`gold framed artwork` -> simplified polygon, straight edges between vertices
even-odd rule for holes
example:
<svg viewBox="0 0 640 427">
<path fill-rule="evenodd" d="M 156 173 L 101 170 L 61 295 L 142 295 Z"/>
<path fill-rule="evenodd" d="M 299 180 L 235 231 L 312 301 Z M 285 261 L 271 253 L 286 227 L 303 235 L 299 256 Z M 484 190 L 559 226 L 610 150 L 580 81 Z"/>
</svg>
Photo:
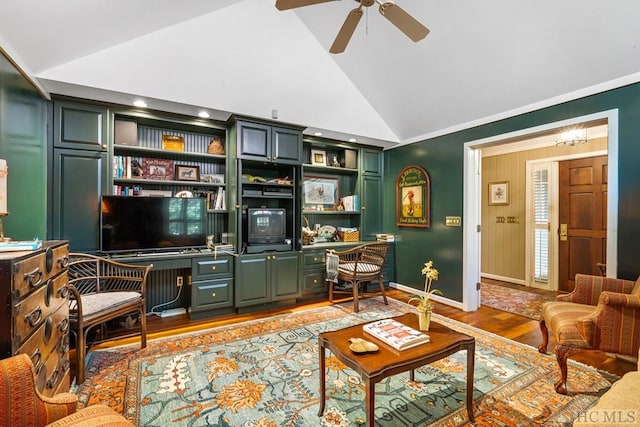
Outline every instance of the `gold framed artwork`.
<svg viewBox="0 0 640 427">
<path fill-rule="evenodd" d="M 326 151 L 322 150 L 311 149 L 311 165 L 320 166 L 325 166 L 327 165 L 326 160 Z"/>
<path fill-rule="evenodd" d="M 166 134 L 162 136 L 162 146 L 163 150 L 178 151 L 184 151 L 184 139 L 182 136 L 172 135 L 168 135 Z"/>
<path fill-rule="evenodd" d="M 421 166 L 406 166 L 399 174 L 396 181 L 396 225 L 404 227 L 415 227 L 430 228 L 430 180 L 426 171 Z"/>
<path fill-rule="evenodd" d="M 491 182 L 488 189 L 489 193 L 489 205 L 509 205 L 509 181 L 503 181 L 501 182 Z"/>
</svg>

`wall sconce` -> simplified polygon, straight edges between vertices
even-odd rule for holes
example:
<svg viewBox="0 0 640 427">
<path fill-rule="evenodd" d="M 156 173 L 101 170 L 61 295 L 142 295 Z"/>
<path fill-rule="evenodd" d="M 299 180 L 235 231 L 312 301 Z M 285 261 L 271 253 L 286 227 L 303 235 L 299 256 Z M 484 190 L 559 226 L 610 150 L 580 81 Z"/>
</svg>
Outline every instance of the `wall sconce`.
<svg viewBox="0 0 640 427">
<path fill-rule="evenodd" d="M 583 144 L 588 142 L 587 133 L 587 128 L 581 129 L 571 129 L 560 134 L 556 142 L 556 146 L 573 146 L 579 144 Z"/>
</svg>

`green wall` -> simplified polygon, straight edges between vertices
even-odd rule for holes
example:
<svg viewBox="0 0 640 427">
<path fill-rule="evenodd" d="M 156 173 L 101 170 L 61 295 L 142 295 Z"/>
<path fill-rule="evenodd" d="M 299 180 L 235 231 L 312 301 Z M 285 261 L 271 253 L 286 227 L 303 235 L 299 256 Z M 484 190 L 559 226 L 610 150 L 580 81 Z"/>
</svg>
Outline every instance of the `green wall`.
<svg viewBox="0 0 640 427">
<path fill-rule="evenodd" d="M 7 160 L 8 170 L 8 195 L 7 199 L 9 215 L 4 220 L 5 235 L 15 240 L 31 239 L 35 237 L 46 239 L 46 175 L 47 171 L 46 154 L 46 102 L 35 89 L 1 53 L 0 56 L 0 158 Z"/>
<path fill-rule="evenodd" d="M 451 300 L 462 301 L 462 287 L 463 249 L 462 228 L 444 226 L 444 218 L 448 215 L 463 216 L 463 181 L 464 143 L 589 114 L 618 108 L 619 114 L 619 152 L 618 165 L 619 189 L 618 258 L 618 277 L 635 280 L 640 274 L 640 262 L 638 258 L 640 245 L 640 83 L 623 87 L 473 128 L 385 151 L 385 169 L 384 192 L 385 201 L 395 200 L 395 180 L 399 172 L 407 165 L 418 165 L 424 167 L 431 179 L 431 208 L 432 220 L 430 229 L 414 229 L 395 226 L 395 212 L 392 207 L 386 208 L 384 214 L 384 231 L 396 234 L 397 283 L 422 289 L 422 278 L 420 271 L 425 260 L 433 260 L 440 273 L 440 278 L 436 284 Z M 384 206 L 393 206 L 392 202 Z"/>
</svg>

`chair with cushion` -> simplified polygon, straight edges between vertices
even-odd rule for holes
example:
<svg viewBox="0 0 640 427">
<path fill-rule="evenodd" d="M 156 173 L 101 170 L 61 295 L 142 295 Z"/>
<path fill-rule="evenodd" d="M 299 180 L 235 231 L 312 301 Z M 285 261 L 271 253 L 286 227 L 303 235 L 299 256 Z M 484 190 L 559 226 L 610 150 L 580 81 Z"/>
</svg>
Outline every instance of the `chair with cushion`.
<svg viewBox="0 0 640 427">
<path fill-rule="evenodd" d="M 635 357 L 638 353 L 640 345 L 640 278 L 635 282 L 627 280 L 580 274 L 576 274 L 575 287 L 571 293 L 557 296 L 557 301 L 544 303 L 540 325 L 543 339 L 538 351 L 545 353 L 547 349 L 549 330 L 556 336 L 555 352 L 561 375 L 555 386 L 557 393 L 567 394 L 567 359 L 579 351 L 588 350 L 597 350 L 614 354 Z"/>
<path fill-rule="evenodd" d="M 93 255 L 77 253 L 70 253 L 68 270 L 70 289 L 70 325 L 76 336 L 77 373 L 76 384 L 84 383 L 85 375 L 85 359 L 88 333 L 95 327 L 122 316 L 138 313 L 142 348 L 146 348 L 146 303 L 145 294 L 147 277 L 153 265 L 140 266 L 121 263 Z"/>
<path fill-rule="evenodd" d="M 388 304 L 385 290 L 383 282 L 382 269 L 386 260 L 388 249 L 388 243 L 384 242 L 375 242 L 361 245 L 345 251 L 341 251 L 327 250 L 327 262 L 330 263 L 332 257 L 337 260 L 337 268 L 336 281 L 328 281 L 329 285 L 329 301 L 333 303 L 334 295 L 339 294 L 349 294 L 353 299 L 355 313 L 359 311 L 359 306 L 358 301 L 360 297 L 374 295 L 370 292 L 367 292 L 366 283 L 373 281 L 377 279 L 379 284 L 380 292 L 383 297 L 384 303 Z M 340 281 L 346 282 L 346 286 L 340 282 Z"/>
<path fill-rule="evenodd" d="M 76 412 L 78 400 L 76 395 L 69 393 L 60 393 L 52 397 L 47 397 L 40 394 L 36 388 L 35 369 L 29 357 L 25 354 L 19 354 L 0 361 L 0 425 L 16 427 L 22 426 L 27 427 L 59 427 L 66 426 L 111 427 L 134 426 L 111 408 L 104 405 L 93 405 Z"/>
</svg>

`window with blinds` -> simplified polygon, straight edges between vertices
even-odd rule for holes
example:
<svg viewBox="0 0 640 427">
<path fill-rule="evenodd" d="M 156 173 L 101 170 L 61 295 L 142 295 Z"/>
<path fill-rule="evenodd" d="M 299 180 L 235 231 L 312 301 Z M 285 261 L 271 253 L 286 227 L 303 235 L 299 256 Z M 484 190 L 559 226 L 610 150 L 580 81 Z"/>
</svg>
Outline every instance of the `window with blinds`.
<svg viewBox="0 0 640 427">
<path fill-rule="evenodd" d="M 537 169 L 533 171 L 533 205 L 534 239 L 534 281 L 541 283 L 548 283 L 549 277 L 549 233 L 550 229 L 549 206 L 549 195 L 550 191 L 549 178 L 549 169 Z"/>
</svg>

